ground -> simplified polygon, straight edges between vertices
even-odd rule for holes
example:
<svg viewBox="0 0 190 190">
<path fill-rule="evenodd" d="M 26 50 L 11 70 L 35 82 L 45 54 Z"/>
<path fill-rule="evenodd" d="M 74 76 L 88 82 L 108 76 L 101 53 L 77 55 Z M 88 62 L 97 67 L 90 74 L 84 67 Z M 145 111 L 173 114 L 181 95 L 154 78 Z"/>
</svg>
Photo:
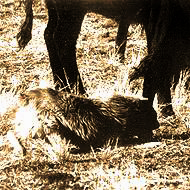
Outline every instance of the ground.
<svg viewBox="0 0 190 190">
<path fill-rule="evenodd" d="M 0 188 L 3 189 L 190 189 L 190 164 L 189 113 L 189 98 L 188 91 L 183 88 L 185 77 L 181 81 L 176 90 L 173 96 L 173 105 L 178 118 L 162 118 L 159 114 L 159 110 L 156 103 L 154 104 L 161 127 L 155 133 L 158 139 L 158 142 L 122 147 L 118 147 L 117 144 L 113 147 L 108 145 L 104 147 L 98 152 L 91 151 L 89 154 L 70 154 L 70 147 L 73 146 L 53 135 L 51 137 L 55 151 L 44 140 L 38 139 L 27 139 L 25 143 L 28 154 L 24 157 L 18 150 L 14 149 L 10 142 L 16 143 L 13 138 L 13 134 L 15 118 L 19 117 L 17 113 L 15 117 L 19 93 L 40 86 L 44 86 L 53 87 L 52 75 L 47 52 L 43 36 L 43 33 L 47 23 L 47 13 L 40 1 L 36 1 L 33 31 L 33 39 L 24 50 L 18 51 L 18 48 L 15 37 L 24 18 L 24 14 L 23 5 L 19 6 L 19 2 L 11 0 L 2 0 L 0 3 L 0 75 L 1 92 L 0 99 Z M 86 89 L 90 97 L 104 99 L 109 97 L 115 93 L 125 95 L 142 95 L 142 78 L 129 86 L 127 79 L 128 74 L 134 66 L 138 64 L 140 59 L 146 55 L 146 40 L 140 26 L 133 26 L 130 28 L 128 45 L 126 53 L 126 59 L 124 63 L 120 63 L 115 58 L 116 54 L 114 46 L 117 29 L 117 25 L 114 21 L 106 19 L 102 16 L 91 13 L 86 15 L 78 41 L 77 46 L 77 56 L 78 66 Z M 20 112 L 22 117 L 26 117 L 25 112 Z M 188 77 L 188 73 L 182 75 Z M 29 124 L 29 119 L 26 124 Z"/>
</svg>

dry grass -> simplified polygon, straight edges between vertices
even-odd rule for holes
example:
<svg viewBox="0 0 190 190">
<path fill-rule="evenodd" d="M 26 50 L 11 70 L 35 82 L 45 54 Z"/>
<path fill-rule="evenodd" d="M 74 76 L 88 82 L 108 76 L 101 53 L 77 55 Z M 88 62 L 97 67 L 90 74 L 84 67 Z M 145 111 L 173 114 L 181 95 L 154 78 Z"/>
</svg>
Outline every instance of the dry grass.
<svg viewBox="0 0 190 190">
<path fill-rule="evenodd" d="M 24 51 L 17 52 L 17 48 L 15 36 L 23 17 L 24 17 L 22 8 L 12 6 L 11 1 L 1 1 L 0 6 L 1 15 L 0 30 L 0 55 L 1 59 L 0 64 L 0 81 L 1 87 L 0 106 L 0 189 L 190 189 L 190 166 L 189 113 L 189 98 L 188 91 L 183 87 L 189 76 L 188 72 L 184 73 L 173 97 L 173 103 L 178 119 L 174 118 L 166 118 L 158 117 L 162 127 L 154 133 L 159 137 L 160 142 L 149 143 L 140 145 L 133 145 L 126 147 L 111 147 L 109 144 L 97 152 L 92 151 L 87 154 L 71 154 L 69 149 L 73 146 L 53 134 L 50 138 L 53 146 L 48 145 L 44 140 L 38 139 L 27 138 L 23 140 L 28 154 L 23 158 L 21 151 L 18 147 L 14 138 L 15 134 L 15 122 L 22 120 L 22 130 L 18 130 L 24 135 L 29 133 L 28 128 L 32 123 L 36 124 L 35 109 L 33 113 L 30 108 L 23 109 L 19 104 L 18 97 L 20 92 L 33 88 L 41 86 L 53 87 L 52 76 L 47 53 L 43 37 L 43 33 L 47 20 L 45 11 L 39 13 L 41 10 L 40 6 L 35 7 L 36 19 L 34 20 L 33 39 Z M 129 85 L 127 78 L 132 67 L 139 63 L 139 61 L 146 53 L 146 41 L 143 33 L 142 36 L 140 26 L 134 26 L 130 28 L 128 45 L 125 63 L 119 63 L 116 57 L 114 43 L 115 36 L 117 31 L 116 24 L 112 21 L 91 13 L 86 16 L 77 45 L 77 51 L 78 65 L 88 94 L 92 97 L 104 99 L 109 97 L 115 93 L 125 95 L 136 95 L 140 96 L 142 93 L 142 80 L 140 79 Z M 109 35 L 104 34 L 109 30 Z M 159 113 L 155 102 L 155 107 Z M 15 8 L 19 9 L 15 12 Z"/>
</svg>

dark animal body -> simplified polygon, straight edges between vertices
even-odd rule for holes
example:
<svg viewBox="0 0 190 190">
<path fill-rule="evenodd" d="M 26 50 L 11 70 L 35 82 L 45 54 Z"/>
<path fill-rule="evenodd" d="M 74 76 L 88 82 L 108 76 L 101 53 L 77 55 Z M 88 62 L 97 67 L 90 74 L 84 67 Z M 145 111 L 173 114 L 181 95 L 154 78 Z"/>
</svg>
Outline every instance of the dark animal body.
<svg viewBox="0 0 190 190">
<path fill-rule="evenodd" d="M 69 0 L 71 1 L 63 0 L 45 0 L 48 11 L 49 19 L 47 27 L 45 30 L 44 36 L 48 51 L 50 60 L 50 62 L 53 73 L 55 83 L 59 82 L 55 87 L 66 87 L 69 83 L 70 87 L 65 90 L 69 91 L 75 87 L 76 87 L 81 94 L 85 93 L 81 78 L 79 73 L 76 61 L 76 42 L 81 29 L 82 22 L 86 13 L 89 12 L 93 12 L 101 14 L 109 18 L 115 19 L 119 23 L 118 34 L 117 32 L 116 42 L 118 49 L 119 54 L 123 57 L 125 49 L 127 37 L 128 28 L 130 24 L 137 23 L 142 23 L 145 25 L 147 25 L 150 9 L 150 0 L 76 0 Z M 26 11 L 26 19 L 24 23 L 21 28 L 21 30 L 17 36 L 19 47 L 23 49 L 31 38 L 32 22 L 33 17 L 32 4 L 32 0 L 25 1 Z"/>
<path fill-rule="evenodd" d="M 85 93 L 77 67 L 76 60 L 75 47 L 77 38 L 80 31 L 81 24 L 86 13 L 92 11 L 117 20 L 119 24 L 118 34 L 116 40 L 117 45 L 120 46 L 126 39 L 127 31 L 129 24 L 138 22 L 144 25 L 147 37 L 148 55 L 145 57 L 134 73 L 130 76 L 131 80 L 144 76 L 143 96 L 147 98 L 152 103 L 156 92 L 158 96 L 158 103 L 167 105 L 162 113 L 167 116 L 174 114 L 171 103 L 171 91 L 172 81 L 176 85 L 179 79 L 180 71 L 189 66 L 190 56 L 190 4 L 188 0 L 124 0 L 120 1 L 115 0 L 103 1 L 99 0 L 81 1 L 46 0 L 46 4 L 48 9 L 49 19 L 48 25 L 45 31 L 45 38 L 49 54 L 51 66 L 53 71 L 55 82 L 61 80 L 63 86 L 67 86 L 67 78 L 71 88 L 79 86 L 79 93 Z M 18 35 L 19 44 L 21 48 L 25 46 L 30 38 L 32 21 L 32 0 L 28 0 L 26 3 L 26 21 Z M 120 49 L 120 53 L 123 54 L 125 47 L 125 42 Z"/>
<path fill-rule="evenodd" d="M 171 93 L 170 89 L 173 82 L 174 86 L 174 89 L 179 80 L 180 71 L 184 69 L 189 68 L 190 64 L 190 2 L 187 0 L 152 0 L 152 6 L 148 26 L 150 33 L 151 37 L 149 53 L 141 62 L 137 69 L 130 75 L 131 81 L 142 76 L 144 77 L 143 96 L 148 98 L 152 102 L 156 93 L 157 93 L 158 97 L 158 103 L 166 105 L 162 111 L 163 115 L 167 116 L 174 114 L 171 103 Z"/>
<path fill-rule="evenodd" d="M 63 92 L 59 92 L 52 89 L 35 89 L 37 90 L 32 90 L 26 93 L 21 96 L 22 102 L 24 106 L 32 103 L 37 111 L 39 112 L 39 115 L 48 114 L 55 118 L 56 124 L 53 128 L 63 139 L 64 137 L 73 144 L 80 148 L 80 152 L 86 152 L 90 150 L 92 145 L 93 148 L 101 147 L 112 138 L 113 142 L 119 137 L 121 143 L 129 143 L 134 136 L 138 136 L 140 140 L 146 141 L 151 140 L 153 134 L 152 130 L 156 129 L 160 126 L 157 120 L 157 115 L 155 111 L 149 103 L 148 100 L 142 100 L 132 97 L 114 96 L 105 102 L 95 99 L 84 98 L 83 96 L 79 96 Z"/>
</svg>

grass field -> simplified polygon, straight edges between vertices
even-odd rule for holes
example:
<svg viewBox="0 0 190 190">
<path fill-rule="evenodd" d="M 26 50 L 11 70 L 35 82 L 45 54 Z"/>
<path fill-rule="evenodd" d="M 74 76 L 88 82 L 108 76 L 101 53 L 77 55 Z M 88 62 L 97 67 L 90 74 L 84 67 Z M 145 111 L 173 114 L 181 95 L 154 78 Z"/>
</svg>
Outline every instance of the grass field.
<svg viewBox="0 0 190 190">
<path fill-rule="evenodd" d="M 173 95 L 172 103 L 177 116 L 177 118 L 172 117 L 164 118 L 160 116 L 158 106 L 155 100 L 154 106 L 158 114 L 158 119 L 161 125 L 159 129 L 153 132 L 159 141 L 138 145 L 131 145 L 126 147 L 112 146 L 108 144 L 97 152 L 92 151 L 86 154 L 71 154 L 70 149 L 72 145 L 57 136 L 50 136 L 52 146 L 39 139 L 26 138 L 25 145 L 27 152 L 26 156 L 22 155 L 14 138 L 15 123 L 20 119 L 24 120 L 20 132 L 24 132 L 36 119 L 32 112 L 25 109 L 18 111 L 19 101 L 19 94 L 27 90 L 39 87 L 53 87 L 53 80 L 47 52 L 43 36 L 43 33 L 47 23 L 47 13 L 45 9 L 41 9 L 40 2 L 36 1 L 33 31 L 33 39 L 24 50 L 18 51 L 16 40 L 16 35 L 21 24 L 25 16 L 23 9 L 16 0 L 1 0 L 0 5 L 0 82 L 1 86 L 0 103 L 0 189 L 61 189 L 116 189 L 120 190 L 129 189 L 190 189 L 190 132 L 189 128 L 190 122 L 190 98 L 188 90 L 184 88 L 186 82 L 190 76 L 188 71 L 181 73 L 181 79 Z M 103 100 L 108 98 L 114 94 L 141 96 L 143 79 L 136 80 L 129 85 L 128 80 L 128 74 L 140 61 L 146 54 L 146 40 L 144 32 L 141 31 L 141 26 L 130 26 L 126 55 L 126 59 L 124 63 L 119 63 L 115 49 L 115 38 L 117 31 L 117 24 L 113 21 L 90 12 L 85 18 L 77 44 L 77 63 L 87 92 L 91 98 L 99 98 Z"/>
</svg>

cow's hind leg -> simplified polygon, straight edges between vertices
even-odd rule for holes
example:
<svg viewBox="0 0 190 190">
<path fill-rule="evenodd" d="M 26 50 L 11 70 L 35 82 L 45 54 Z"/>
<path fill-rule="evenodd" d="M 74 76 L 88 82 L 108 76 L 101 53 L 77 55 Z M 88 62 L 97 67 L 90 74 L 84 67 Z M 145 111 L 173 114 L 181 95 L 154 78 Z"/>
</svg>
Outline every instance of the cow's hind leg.
<svg viewBox="0 0 190 190">
<path fill-rule="evenodd" d="M 124 60 L 125 56 L 124 57 L 125 51 L 127 40 L 127 36 L 129 25 L 127 22 L 128 21 L 124 18 L 121 18 L 120 22 L 119 23 L 118 31 L 116 39 L 116 45 L 118 49 L 118 50 L 117 54 L 118 53 L 121 60 L 122 61 Z"/>
<path fill-rule="evenodd" d="M 78 69 L 76 59 L 76 42 L 78 38 L 84 16 L 81 9 L 80 11 L 75 10 L 71 10 L 65 11 L 59 10 L 59 16 L 58 25 L 55 32 L 54 37 L 56 44 L 58 48 L 58 52 L 60 60 L 68 81 L 71 89 L 72 89 L 76 88 L 76 92 L 80 91 L 79 92 L 80 94 L 84 94 L 85 92 L 80 75 Z"/>
<path fill-rule="evenodd" d="M 161 108 L 161 112 L 163 116 L 170 116 L 175 114 L 173 110 L 171 98 L 171 92 L 170 87 L 171 89 L 171 84 L 169 80 L 168 80 L 162 85 L 161 89 L 160 87 L 157 94 L 158 96 L 158 105 L 159 103 L 162 107 Z"/>
<path fill-rule="evenodd" d="M 47 26 L 44 33 L 44 37 L 49 55 L 50 63 L 52 69 L 55 85 L 56 83 L 56 89 L 61 88 L 62 88 L 65 86 L 67 86 L 67 81 L 65 75 L 63 71 L 63 67 L 60 61 L 58 54 L 56 45 L 53 37 L 56 26 L 57 28 L 57 23 L 58 17 L 55 5 L 52 1 L 47 1 L 46 4 L 48 11 L 49 18 Z M 69 92 L 69 89 L 68 90 Z"/>
</svg>

